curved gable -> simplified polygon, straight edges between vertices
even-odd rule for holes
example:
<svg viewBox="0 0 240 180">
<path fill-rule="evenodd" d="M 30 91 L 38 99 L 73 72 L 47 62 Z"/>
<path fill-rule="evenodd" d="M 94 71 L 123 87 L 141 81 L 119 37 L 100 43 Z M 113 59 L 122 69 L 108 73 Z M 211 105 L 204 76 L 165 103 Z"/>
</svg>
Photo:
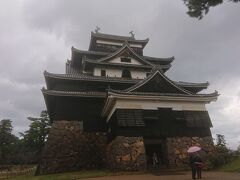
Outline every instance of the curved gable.
<svg viewBox="0 0 240 180">
<path fill-rule="evenodd" d="M 111 64 L 111 60 L 114 64 L 115 63 L 114 60 L 119 57 L 128 57 L 133 58 L 136 62 L 134 63 L 142 65 L 154 66 L 152 64 L 147 61 L 146 61 L 137 54 L 126 42 L 125 45 L 121 46 L 123 47 L 119 49 L 115 52 L 109 55 L 98 60 L 98 62 L 110 62 Z"/>
<path fill-rule="evenodd" d="M 125 92 L 139 92 L 158 93 L 167 93 L 182 94 L 186 94 L 191 95 L 192 93 L 182 88 L 177 85 L 158 70 L 156 70 L 147 78 L 133 86 L 125 90 Z"/>
</svg>

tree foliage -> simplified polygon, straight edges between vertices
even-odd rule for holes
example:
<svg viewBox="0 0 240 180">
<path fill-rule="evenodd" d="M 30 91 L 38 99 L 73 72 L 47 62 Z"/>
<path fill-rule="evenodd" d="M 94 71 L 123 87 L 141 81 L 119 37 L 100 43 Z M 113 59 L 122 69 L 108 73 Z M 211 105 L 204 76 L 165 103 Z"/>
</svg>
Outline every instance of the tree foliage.
<svg viewBox="0 0 240 180">
<path fill-rule="evenodd" d="M 221 134 L 216 134 L 216 146 L 219 147 L 226 148 L 226 143 L 225 136 Z"/>
<path fill-rule="evenodd" d="M 187 13 L 190 17 L 199 18 L 197 19 L 202 19 L 204 15 L 206 15 L 211 7 L 214 7 L 223 3 L 223 0 L 183 0 L 185 5 L 189 8 L 188 9 Z M 227 1 L 236 2 L 240 2 L 240 0 L 229 0 Z"/>
<path fill-rule="evenodd" d="M 14 135 L 12 133 L 12 121 L 9 119 L 4 119 L 0 121 L 0 164 L 8 164 L 14 159 L 13 155 L 15 151 L 16 147 L 17 144 L 19 139 Z"/>
<path fill-rule="evenodd" d="M 42 111 L 39 118 L 32 117 L 28 117 L 28 121 L 29 119 L 31 122 L 29 126 L 29 129 L 23 133 L 20 133 L 21 137 L 22 137 L 21 141 L 22 147 L 22 151 L 25 153 L 24 160 L 22 160 L 27 162 L 25 163 L 33 163 L 37 162 L 40 157 L 43 147 L 48 135 L 50 128 L 50 120 L 47 111 Z"/>
<path fill-rule="evenodd" d="M 225 164 L 233 160 L 233 156 L 232 152 L 227 146 L 226 139 L 225 141 L 225 136 L 221 134 L 216 134 L 216 138 L 215 149 L 214 153 L 209 154 L 207 158 L 207 163 L 208 168 L 216 168 Z"/>
<path fill-rule="evenodd" d="M 29 129 L 23 133 L 20 133 L 21 138 L 20 139 L 13 134 L 12 133 L 12 121 L 8 119 L 4 119 L 0 121 L 0 164 L 28 164 L 37 163 L 38 159 L 40 158 L 41 152 L 44 146 L 44 144 L 47 138 L 50 127 L 50 122 L 49 117 L 47 111 L 42 111 L 40 115 L 40 117 L 35 118 L 31 117 L 27 117 L 31 122 L 29 126 Z"/>
<path fill-rule="evenodd" d="M 30 127 L 29 125 L 29 130 L 25 131 L 24 133 L 20 133 L 20 134 L 23 138 L 23 140 L 26 146 L 30 147 L 39 151 L 41 151 L 43 147 L 47 137 L 50 127 L 50 122 L 49 117 L 47 111 L 42 111 L 39 118 L 29 117 L 28 118 L 31 122 Z"/>
<path fill-rule="evenodd" d="M 240 154 L 240 145 L 238 145 L 236 152 L 239 156 Z"/>
</svg>

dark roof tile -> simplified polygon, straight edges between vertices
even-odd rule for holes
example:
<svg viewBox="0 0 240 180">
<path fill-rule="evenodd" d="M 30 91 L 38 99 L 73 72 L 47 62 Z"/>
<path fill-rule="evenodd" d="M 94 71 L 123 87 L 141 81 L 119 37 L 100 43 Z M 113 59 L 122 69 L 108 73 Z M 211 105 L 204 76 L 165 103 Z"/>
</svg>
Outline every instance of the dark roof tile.
<svg viewBox="0 0 240 180">
<path fill-rule="evenodd" d="M 154 96 L 166 96 L 183 97 L 215 97 L 219 96 L 219 93 L 216 91 L 212 93 L 206 94 L 185 94 L 169 93 L 157 93 L 141 92 L 129 92 L 118 90 L 109 89 L 108 91 L 109 93 L 113 93 L 127 95 L 137 95 Z"/>
<path fill-rule="evenodd" d="M 96 33 L 92 32 L 91 35 L 92 36 L 101 38 L 105 39 L 109 39 L 118 40 L 125 41 L 140 42 L 148 42 L 149 40 L 149 38 L 142 40 L 138 40 L 131 36 L 123 36 L 108 34 L 100 33 Z"/>
<path fill-rule="evenodd" d="M 161 58 L 146 56 L 139 56 L 145 60 L 150 61 L 153 63 L 156 62 L 162 62 L 163 64 L 168 63 L 170 63 L 175 59 L 174 56 L 167 58 Z M 83 54 L 83 56 L 86 55 L 92 55 L 103 56 L 101 57 L 107 56 L 113 53 L 104 52 L 92 51 L 90 51 L 80 50 L 74 47 L 72 47 L 72 51 Z"/>
<path fill-rule="evenodd" d="M 88 75 L 88 74 L 79 73 L 79 71 L 75 69 L 68 69 L 69 74 L 58 74 L 50 73 L 45 71 L 44 73 L 45 77 L 49 77 L 59 79 L 74 80 L 78 80 L 95 81 L 113 82 L 130 83 L 134 83 L 139 82 L 139 79 L 131 79 L 115 77 L 111 77 L 97 76 Z"/>
<path fill-rule="evenodd" d="M 66 91 L 62 91 L 48 90 L 44 88 L 42 88 L 42 93 L 46 95 L 61 96 L 70 96 L 85 97 L 98 97 L 105 98 L 106 96 L 106 92 L 89 92 L 91 91 L 85 92 L 80 92 Z"/>
</svg>

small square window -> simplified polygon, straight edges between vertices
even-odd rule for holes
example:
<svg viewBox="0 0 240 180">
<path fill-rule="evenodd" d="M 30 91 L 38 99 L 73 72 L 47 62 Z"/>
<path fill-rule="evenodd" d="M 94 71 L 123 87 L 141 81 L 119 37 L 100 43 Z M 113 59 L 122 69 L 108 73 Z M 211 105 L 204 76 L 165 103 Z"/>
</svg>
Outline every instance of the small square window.
<svg viewBox="0 0 240 180">
<path fill-rule="evenodd" d="M 101 70 L 101 76 L 106 76 L 106 70 Z"/>
<path fill-rule="evenodd" d="M 121 62 L 131 63 L 131 58 L 129 58 L 123 57 L 125 58 L 121 58 Z"/>
</svg>

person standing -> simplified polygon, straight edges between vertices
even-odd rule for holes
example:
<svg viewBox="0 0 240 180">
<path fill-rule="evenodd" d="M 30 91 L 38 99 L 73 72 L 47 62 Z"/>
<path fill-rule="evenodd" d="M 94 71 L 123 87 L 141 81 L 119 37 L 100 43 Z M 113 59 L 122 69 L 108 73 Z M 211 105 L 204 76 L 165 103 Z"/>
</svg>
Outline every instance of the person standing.
<svg viewBox="0 0 240 180">
<path fill-rule="evenodd" d="M 196 162 L 195 164 L 196 160 L 195 158 L 196 158 L 194 154 L 192 153 L 190 154 L 189 155 L 189 161 L 192 172 L 192 179 L 196 179 L 196 173 L 197 171 L 196 166 Z"/>
<path fill-rule="evenodd" d="M 196 154 L 195 160 L 196 168 L 197 178 L 201 179 L 202 177 L 202 171 L 203 163 L 201 158 L 199 154 Z"/>
<path fill-rule="evenodd" d="M 157 153 L 155 151 L 153 154 L 152 160 L 153 158 L 153 165 L 157 165 L 159 163 Z"/>
</svg>

